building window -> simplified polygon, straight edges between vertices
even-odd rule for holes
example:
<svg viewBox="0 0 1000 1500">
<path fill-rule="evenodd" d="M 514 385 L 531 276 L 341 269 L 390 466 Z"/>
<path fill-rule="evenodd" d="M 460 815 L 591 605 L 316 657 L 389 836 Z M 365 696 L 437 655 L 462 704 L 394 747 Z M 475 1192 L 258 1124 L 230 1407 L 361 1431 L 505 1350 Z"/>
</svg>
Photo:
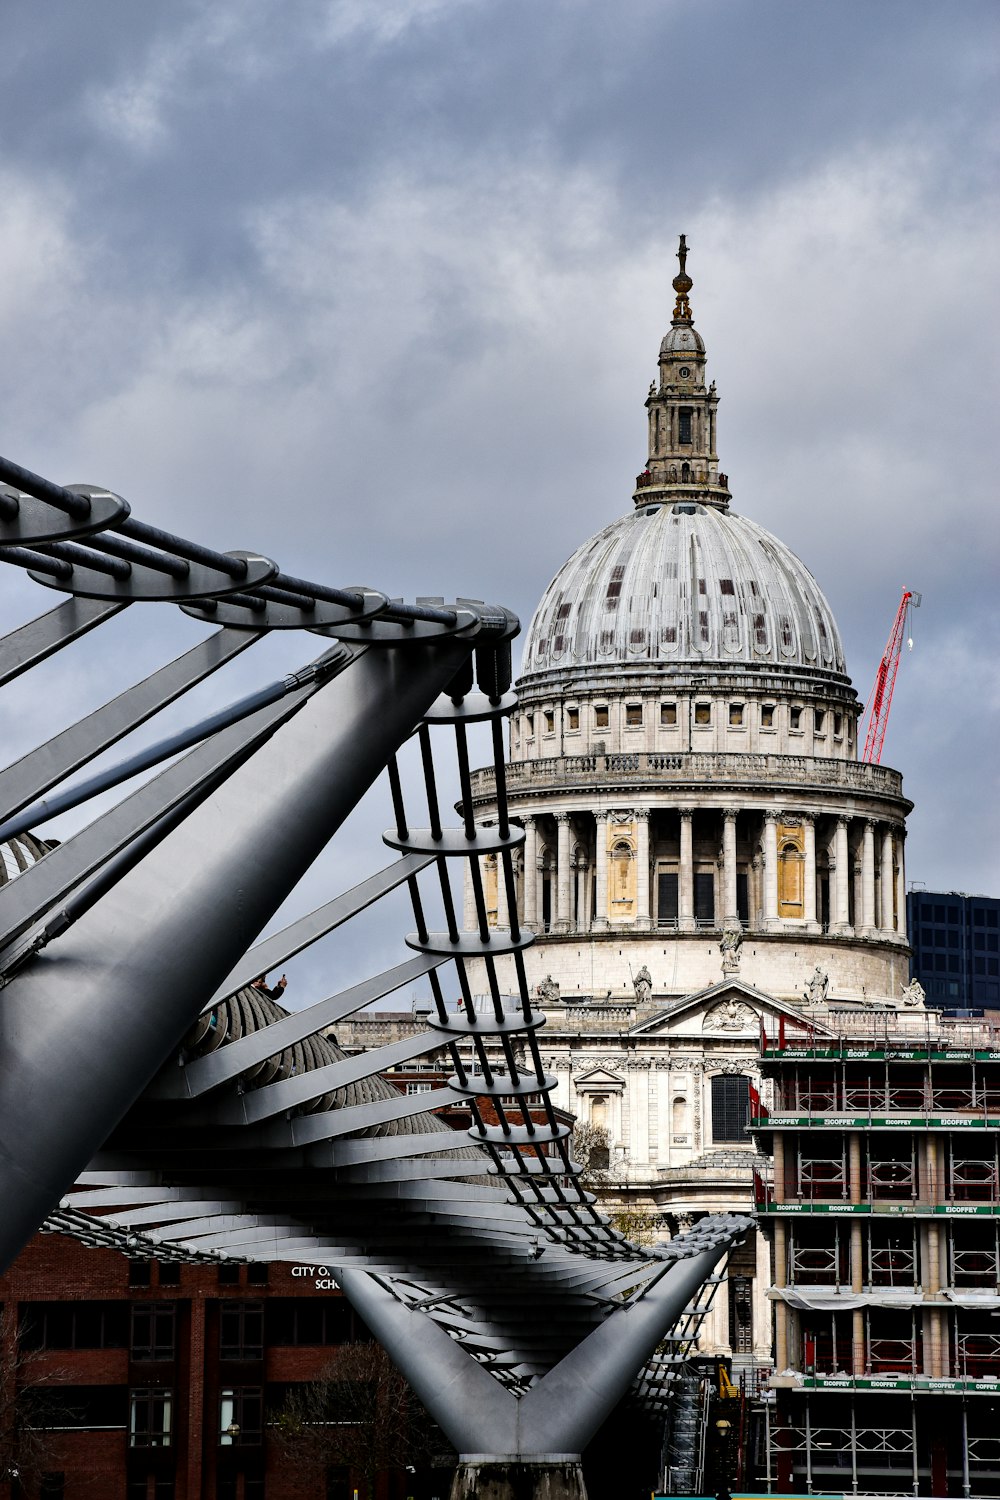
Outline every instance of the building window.
<svg viewBox="0 0 1000 1500">
<path fill-rule="evenodd" d="M 817 735 L 821 735 L 825 733 L 825 721 L 826 715 L 824 710 L 817 708 L 814 712 L 814 730 Z"/>
<path fill-rule="evenodd" d="M 680 409 L 678 415 L 678 442 L 684 444 L 692 444 L 692 409 Z"/>
<path fill-rule="evenodd" d="M 731 703 L 729 707 L 729 724 L 733 727 L 739 727 L 743 725 L 744 721 L 744 704 Z"/>
<path fill-rule="evenodd" d="M 269 1274 L 269 1263 L 252 1263 L 247 1268 L 247 1281 L 249 1285 L 265 1286 L 268 1284 Z"/>
<path fill-rule="evenodd" d="M 132 1287 L 149 1287 L 152 1283 L 152 1266 L 150 1261 L 144 1260 L 130 1260 L 128 1266 L 128 1284 Z"/>
<path fill-rule="evenodd" d="M 699 927 L 713 927 L 715 923 L 715 882 L 713 872 L 696 872 L 694 876 L 694 888 L 695 920 Z"/>
<path fill-rule="evenodd" d="M 797 731 L 801 729 L 801 717 L 803 711 L 801 707 L 791 707 L 789 713 L 789 726 L 792 731 Z"/>
<path fill-rule="evenodd" d="M 721 1075 L 711 1079 L 712 1136 L 715 1143 L 730 1141 L 746 1142 L 746 1125 L 749 1120 L 749 1079 L 741 1075 Z"/>
<path fill-rule="evenodd" d="M 530 737 L 534 734 L 534 713 L 529 713 L 524 716 L 524 731 L 526 735 Z"/>
<path fill-rule="evenodd" d="M 734 1354 L 745 1355 L 751 1354 L 753 1349 L 753 1280 L 747 1276 L 729 1276 L 728 1281 L 730 1345 Z"/>
<path fill-rule="evenodd" d="M 661 703 L 660 708 L 660 722 L 662 727 L 671 727 L 677 725 L 677 706 L 675 702 Z"/>
<path fill-rule="evenodd" d="M 180 1262 L 160 1262 L 158 1266 L 158 1281 L 160 1286 L 176 1286 L 180 1284 Z"/>
<path fill-rule="evenodd" d="M 263 1409 L 262 1390 L 258 1387 L 239 1387 L 224 1389 L 220 1393 L 220 1445 L 224 1447 L 259 1446 L 262 1440 L 262 1419 Z"/>
<path fill-rule="evenodd" d="M 804 882 L 805 874 L 804 851 L 794 839 L 782 841 L 778 858 L 778 900 L 780 917 L 798 919 L 804 915 Z"/>
<path fill-rule="evenodd" d="M 322 1347 L 352 1342 L 352 1315 L 350 1306 L 343 1297 L 313 1297 L 309 1298 L 270 1299 L 266 1308 L 268 1345 L 284 1347 Z"/>
<path fill-rule="evenodd" d="M 90 1302 L 30 1302 L 19 1304 L 19 1336 L 24 1350 L 125 1348 L 127 1343 L 127 1309 L 124 1303 L 94 1301 Z"/>
<path fill-rule="evenodd" d="M 833 729 L 835 737 L 841 738 L 843 733 L 843 717 L 842 713 L 835 713 Z"/>
<path fill-rule="evenodd" d="M 711 704 L 707 702 L 697 702 L 694 708 L 694 724 L 703 725 L 711 724 Z"/>
<path fill-rule="evenodd" d="M 218 1266 L 217 1279 L 219 1285 L 240 1285 L 240 1264 L 233 1262 L 224 1262 Z"/>
<path fill-rule="evenodd" d="M 412 1081 L 406 1083 L 405 1088 L 406 1095 L 413 1095 L 427 1093 L 433 1091 L 433 1084 L 425 1081 Z"/>
<path fill-rule="evenodd" d="M 174 1357 L 176 1345 L 176 1315 L 175 1304 L 171 1302 L 146 1302 L 133 1304 L 131 1311 L 131 1335 L 130 1344 L 131 1358 L 136 1361 L 153 1360 L 168 1360 Z"/>
<path fill-rule="evenodd" d="M 131 1448 L 167 1448 L 171 1444 L 172 1391 L 167 1388 L 135 1388 L 130 1395 L 129 1444 Z"/>
<path fill-rule="evenodd" d="M 766 704 L 761 706 L 761 726 L 764 728 L 774 728 L 774 718 L 775 706 L 771 704 Z"/>
<path fill-rule="evenodd" d="M 609 708 L 604 705 L 600 706 L 595 706 L 594 713 L 595 728 L 607 728 L 609 725 Z"/>
<path fill-rule="evenodd" d="M 579 731 L 580 725 L 580 716 L 578 708 L 574 707 L 566 709 L 566 726 L 568 731 L 573 732 Z"/>
<path fill-rule="evenodd" d="M 555 728 L 555 720 L 554 711 L 546 710 L 544 713 L 544 727 L 546 735 L 554 734 Z"/>
<path fill-rule="evenodd" d="M 336 1466 L 327 1469 L 325 1500 L 350 1500 L 350 1491 L 349 1487 L 350 1471 L 346 1466 Z"/>
<path fill-rule="evenodd" d="M 227 1301 L 220 1304 L 220 1358 L 225 1359 L 260 1359 L 263 1355 L 263 1303 L 259 1301 L 249 1302 Z"/>
<path fill-rule="evenodd" d="M 678 922 L 678 874 L 674 871 L 660 870 L 657 875 L 657 925 L 668 927 L 676 927 Z"/>
<path fill-rule="evenodd" d="M 643 711 L 641 703 L 631 703 L 626 705 L 626 709 L 625 722 L 627 727 L 641 727 L 643 720 Z"/>
</svg>

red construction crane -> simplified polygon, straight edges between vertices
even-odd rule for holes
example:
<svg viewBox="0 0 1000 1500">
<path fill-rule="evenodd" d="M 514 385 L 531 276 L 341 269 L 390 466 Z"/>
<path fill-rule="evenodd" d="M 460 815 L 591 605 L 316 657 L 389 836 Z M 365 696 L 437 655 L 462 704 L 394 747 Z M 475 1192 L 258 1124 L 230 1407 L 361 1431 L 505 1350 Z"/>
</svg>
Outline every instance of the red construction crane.
<svg viewBox="0 0 1000 1500">
<path fill-rule="evenodd" d="M 861 761 L 879 764 L 891 706 L 901 650 L 905 632 L 909 649 L 912 649 L 912 636 L 906 628 L 911 610 L 920 606 L 923 595 L 904 589 L 888 642 L 878 667 L 874 685 L 862 715 L 862 723 L 868 715 L 868 727 Z"/>
</svg>

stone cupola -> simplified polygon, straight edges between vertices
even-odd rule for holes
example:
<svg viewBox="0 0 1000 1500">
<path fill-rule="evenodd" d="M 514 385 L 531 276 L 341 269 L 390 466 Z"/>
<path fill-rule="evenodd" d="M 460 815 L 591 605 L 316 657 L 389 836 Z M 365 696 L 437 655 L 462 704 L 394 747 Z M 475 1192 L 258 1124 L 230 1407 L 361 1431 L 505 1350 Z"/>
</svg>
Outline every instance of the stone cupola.
<svg viewBox="0 0 1000 1500">
<path fill-rule="evenodd" d="M 638 476 L 634 498 L 637 507 L 670 500 L 689 500 L 726 511 L 730 498 L 727 477 L 720 473 L 716 449 L 717 397 L 714 384 L 706 386 L 706 358 L 704 341 L 694 327 L 689 298 L 693 282 L 686 269 L 688 248 L 683 234 L 677 254 L 681 269 L 672 282 L 676 298 L 670 330 L 661 341 L 659 356 L 659 385 L 652 384 L 647 399 L 649 445 L 646 469 Z"/>
</svg>

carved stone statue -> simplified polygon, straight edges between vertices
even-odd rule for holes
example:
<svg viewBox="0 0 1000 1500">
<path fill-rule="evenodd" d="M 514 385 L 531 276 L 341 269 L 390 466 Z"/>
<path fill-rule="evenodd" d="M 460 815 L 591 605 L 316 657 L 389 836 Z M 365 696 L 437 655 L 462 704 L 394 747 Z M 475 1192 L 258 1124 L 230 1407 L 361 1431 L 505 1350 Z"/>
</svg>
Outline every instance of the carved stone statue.
<svg viewBox="0 0 1000 1500">
<path fill-rule="evenodd" d="M 703 1029 L 708 1030 L 733 1031 L 741 1031 L 752 1029 L 756 1022 L 756 1017 L 751 1008 L 732 997 L 728 1002 L 718 1005 L 707 1014 L 703 1023 Z"/>
<path fill-rule="evenodd" d="M 651 975 L 647 967 L 643 965 L 634 977 L 633 986 L 637 1004 L 644 1004 L 650 1000 L 652 991 L 652 980 Z"/>
<path fill-rule="evenodd" d="M 926 991 L 917 979 L 913 979 L 906 985 L 901 985 L 901 995 L 903 1007 L 912 1008 L 924 1008 Z"/>
<path fill-rule="evenodd" d="M 560 987 L 550 973 L 537 985 L 537 994 L 542 1003 L 548 1005 L 558 1004 L 560 997 Z"/>
<path fill-rule="evenodd" d="M 804 1000 L 809 1004 L 821 1005 L 826 1002 L 829 989 L 829 978 L 827 974 L 818 964 L 808 982 L 807 988 L 803 993 Z"/>
<path fill-rule="evenodd" d="M 720 950 L 722 957 L 722 974 L 736 973 L 740 968 L 743 934 L 741 929 L 726 929 L 723 934 L 720 946 Z"/>
</svg>

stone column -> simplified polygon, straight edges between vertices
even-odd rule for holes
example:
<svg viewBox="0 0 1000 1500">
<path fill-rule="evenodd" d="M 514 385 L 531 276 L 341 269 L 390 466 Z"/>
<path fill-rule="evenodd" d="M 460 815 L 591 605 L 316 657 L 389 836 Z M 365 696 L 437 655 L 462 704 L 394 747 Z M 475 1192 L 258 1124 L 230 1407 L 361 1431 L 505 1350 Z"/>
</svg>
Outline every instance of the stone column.
<svg viewBox="0 0 1000 1500">
<path fill-rule="evenodd" d="M 565 932 L 569 926 L 570 896 L 570 815 L 563 811 L 555 814 L 557 827 L 557 848 L 554 926 L 556 931 Z"/>
<path fill-rule="evenodd" d="M 470 862 L 466 861 L 466 866 L 463 879 L 463 930 L 473 932 L 478 930 L 475 902 L 472 879 L 470 871 Z"/>
<path fill-rule="evenodd" d="M 784 1300 L 777 1300 L 775 1304 L 775 1371 L 781 1375 L 789 1366 L 788 1327 L 788 1308 Z M 783 1288 L 787 1283 L 787 1236 L 786 1221 L 777 1218 L 774 1222 L 774 1284 L 776 1288 Z"/>
<path fill-rule="evenodd" d="M 866 818 L 863 825 L 862 860 L 862 916 L 861 923 L 863 935 L 870 936 L 874 933 L 876 921 L 875 902 L 874 821 Z"/>
<path fill-rule="evenodd" d="M 896 859 L 897 863 L 896 884 L 896 908 L 897 912 L 896 931 L 904 940 L 907 935 L 905 867 L 904 856 L 904 833 L 902 828 L 897 828 L 896 833 Z"/>
<path fill-rule="evenodd" d="M 777 822 L 777 812 L 770 810 L 765 813 L 764 834 L 764 913 L 765 929 L 776 926 L 778 917 Z"/>
<path fill-rule="evenodd" d="M 525 840 L 523 852 L 523 878 L 522 915 L 525 925 L 531 930 L 535 930 L 538 918 L 538 903 L 537 899 L 538 881 L 538 854 L 536 821 L 533 816 L 525 815 L 522 820 L 525 831 Z"/>
<path fill-rule="evenodd" d="M 497 911 L 496 924 L 498 929 L 507 929 L 509 925 L 509 906 L 507 894 L 505 870 L 503 856 L 498 852 L 496 858 L 497 882 Z"/>
<path fill-rule="evenodd" d="M 597 930 L 606 930 L 608 926 L 608 864 L 607 841 L 607 812 L 599 812 L 595 814 L 596 832 L 595 856 L 596 860 L 596 907 L 593 924 Z"/>
<path fill-rule="evenodd" d="M 806 923 L 813 927 L 817 927 L 817 901 L 815 819 L 813 815 L 805 814 L 803 818 L 804 848 L 804 883 L 803 896 L 804 908 L 803 913 Z"/>
<path fill-rule="evenodd" d="M 838 931 L 844 932 L 848 931 L 850 919 L 849 886 L 851 870 L 847 819 L 837 818 L 835 837 L 834 923 Z"/>
<path fill-rule="evenodd" d="M 649 1105 L 650 1071 L 651 1063 L 649 1058 L 636 1060 L 631 1076 L 635 1107 L 632 1112 L 633 1118 L 634 1160 L 648 1169 L 650 1156 Z"/>
<path fill-rule="evenodd" d="M 883 931 L 891 933 L 894 929 L 894 904 L 895 884 L 893 870 L 893 835 L 891 827 L 887 827 L 883 833 L 881 851 L 880 890 L 881 900 L 880 926 Z"/>
<path fill-rule="evenodd" d="M 680 814 L 679 914 L 679 930 L 691 932 L 695 930 L 694 909 L 694 889 L 692 811 L 682 810 Z"/>
<path fill-rule="evenodd" d="M 733 928 L 739 925 L 737 893 L 737 851 L 736 828 L 737 809 L 724 809 L 723 818 L 723 928 Z"/>
<path fill-rule="evenodd" d="M 637 879 L 637 926 L 646 929 L 650 926 L 650 875 L 649 844 L 649 808 L 636 810 L 637 841 L 636 851 Z"/>
</svg>

